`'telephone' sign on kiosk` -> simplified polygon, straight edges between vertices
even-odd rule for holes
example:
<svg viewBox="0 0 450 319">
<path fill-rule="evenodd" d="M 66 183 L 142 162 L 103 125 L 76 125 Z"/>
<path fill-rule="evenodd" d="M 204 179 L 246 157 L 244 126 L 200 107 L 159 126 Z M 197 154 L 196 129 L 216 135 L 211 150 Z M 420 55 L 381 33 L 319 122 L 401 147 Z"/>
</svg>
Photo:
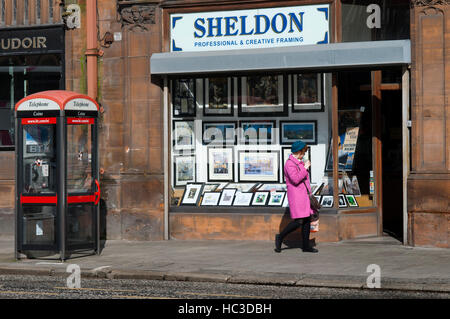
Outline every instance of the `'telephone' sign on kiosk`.
<svg viewBox="0 0 450 319">
<path fill-rule="evenodd" d="M 277 47 L 329 43 L 329 5 L 309 5 L 307 6 L 283 7 L 275 8 L 231 11 L 206 12 L 182 14 L 174 14 L 170 15 L 171 27 L 171 51 L 202 51 L 225 50 Z"/>
</svg>

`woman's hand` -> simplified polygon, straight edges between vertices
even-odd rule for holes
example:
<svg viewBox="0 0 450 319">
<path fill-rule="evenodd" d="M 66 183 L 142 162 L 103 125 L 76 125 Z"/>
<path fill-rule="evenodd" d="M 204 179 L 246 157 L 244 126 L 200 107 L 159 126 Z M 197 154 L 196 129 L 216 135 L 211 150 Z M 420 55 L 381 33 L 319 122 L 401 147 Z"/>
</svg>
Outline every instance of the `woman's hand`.
<svg viewBox="0 0 450 319">
<path fill-rule="evenodd" d="M 305 169 L 309 169 L 310 165 L 311 167 L 311 163 L 308 159 L 304 164 Z"/>
</svg>

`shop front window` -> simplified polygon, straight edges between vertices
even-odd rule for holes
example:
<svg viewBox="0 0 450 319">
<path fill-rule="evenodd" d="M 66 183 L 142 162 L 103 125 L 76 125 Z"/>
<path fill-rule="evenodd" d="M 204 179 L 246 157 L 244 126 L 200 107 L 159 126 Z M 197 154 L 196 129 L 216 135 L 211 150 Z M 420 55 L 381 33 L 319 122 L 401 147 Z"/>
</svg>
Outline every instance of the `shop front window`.
<svg viewBox="0 0 450 319">
<path fill-rule="evenodd" d="M 30 94 L 46 90 L 59 89 L 62 87 L 62 74 L 61 57 L 58 55 L 32 55 L 28 56 L 6 56 L 0 57 L 0 84 L 3 89 L 0 92 L 0 149 L 11 149 L 14 145 L 14 108 L 16 102 Z"/>
<path fill-rule="evenodd" d="M 288 206 L 284 173 L 284 165 L 290 154 L 291 146 L 294 141 L 301 140 L 310 145 L 306 156 L 312 163 L 309 174 L 313 191 L 320 191 L 332 172 L 327 170 L 327 156 L 331 139 L 331 74 L 309 73 L 280 74 L 276 73 L 243 75 L 238 77 L 220 76 L 201 78 L 176 78 L 170 80 L 171 106 L 171 208 L 178 206 L 203 208 L 220 207 L 279 207 L 283 210 Z M 322 195 L 318 192 L 319 200 Z"/>
</svg>

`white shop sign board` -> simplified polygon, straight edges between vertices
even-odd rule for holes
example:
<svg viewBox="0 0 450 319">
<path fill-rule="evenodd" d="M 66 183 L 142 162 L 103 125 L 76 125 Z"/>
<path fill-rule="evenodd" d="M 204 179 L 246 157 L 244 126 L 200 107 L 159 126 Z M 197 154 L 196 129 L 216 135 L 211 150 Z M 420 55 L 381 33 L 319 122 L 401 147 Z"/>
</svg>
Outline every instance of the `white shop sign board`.
<svg viewBox="0 0 450 319">
<path fill-rule="evenodd" d="M 223 50 L 232 50 L 281 47 L 329 43 L 329 4 L 315 5 L 243 10 L 203 12 L 170 15 L 170 51 L 201 52 Z"/>
</svg>

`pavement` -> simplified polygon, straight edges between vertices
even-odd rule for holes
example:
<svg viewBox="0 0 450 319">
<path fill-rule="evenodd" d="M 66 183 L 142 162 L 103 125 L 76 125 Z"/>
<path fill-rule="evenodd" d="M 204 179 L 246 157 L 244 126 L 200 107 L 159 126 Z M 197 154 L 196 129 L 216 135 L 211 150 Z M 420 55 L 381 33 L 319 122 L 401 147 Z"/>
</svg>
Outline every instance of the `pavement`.
<svg viewBox="0 0 450 319">
<path fill-rule="evenodd" d="M 284 245 L 281 253 L 274 252 L 274 243 L 270 241 L 213 241 L 209 240 L 185 241 L 174 240 L 162 241 L 141 241 L 107 240 L 100 255 L 74 255 L 62 263 L 56 254 L 53 258 L 25 259 L 14 260 L 14 238 L 0 238 L 0 274 L 59 276 L 69 276 L 66 271 L 69 264 L 76 264 L 80 267 L 82 278 L 137 279 L 190 281 L 197 282 L 203 281 L 229 283 L 321 287 L 369 289 L 378 282 L 373 278 L 377 273 L 381 274 L 378 289 L 442 292 L 450 293 L 450 249 L 409 247 L 403 245 L 392 237 L 385 236 L 330 243 L 318 243 L 316 247 L 320 253 L 304 253 L 294 245 L 288 247 Z"/>
</svg>

